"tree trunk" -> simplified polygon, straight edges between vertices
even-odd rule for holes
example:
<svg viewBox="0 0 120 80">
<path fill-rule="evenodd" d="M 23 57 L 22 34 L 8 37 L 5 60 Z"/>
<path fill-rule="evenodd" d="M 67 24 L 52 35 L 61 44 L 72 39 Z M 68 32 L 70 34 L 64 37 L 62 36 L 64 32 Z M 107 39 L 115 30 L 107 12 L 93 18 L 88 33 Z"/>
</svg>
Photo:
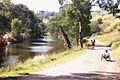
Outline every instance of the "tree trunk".
<svg viewBox="0 0 120 80">
<path fill-rule="evenodd" d="M 65 41 L 67 45 L 67 48 L 70 49 L 71 48 L 71 44 L 67 35 L 64 30 L 62 26 L 60 26 L 60 29 L 63 35 Z"/>
<path fill-rule="evenodd" d="M 77 46 L 79 46 L 79 39 L 80 38 L 76 37 Z"/>
<path fill-rule="evenodd" d="M 79 39 L 81 48 L 83 48 L 83 35 L 82 37 L 83 33 L 82 35 L 82 29 L 81 22 L 79 22 L 79 32 L 78 36 L 79 34 Z"/>
<path fill-rule="evenodd" d="M 82 32 L 79 32 L 79 36 L 80 44 L 81 48 L 83 48 L 83 41 Z"/>
</svg>

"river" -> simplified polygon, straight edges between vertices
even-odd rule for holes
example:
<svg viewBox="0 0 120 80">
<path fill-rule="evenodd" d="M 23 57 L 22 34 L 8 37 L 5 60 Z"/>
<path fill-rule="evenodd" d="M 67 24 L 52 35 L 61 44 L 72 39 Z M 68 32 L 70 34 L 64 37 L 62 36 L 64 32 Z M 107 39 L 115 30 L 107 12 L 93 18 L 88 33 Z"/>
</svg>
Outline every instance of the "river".
<svg viewBox="0 0 120 80">
<path fill-rule="evenodd" d="M 15 44 L 11 44 L 7 46 L 6 50 L 2 51 L 1 50 L 0 57 L 0 66 L 3 66 L 15 64 L 21 61 L 24 61 L 31 58 L 34 59 L 42 59 L 47 58 L 52 55 L 55 54 L 57 54 L 66 50 L 65 48 L 62 40 L 55 40 L 51 38 L 40 38 L 36 39 L 33 39 L 28 41 L 28 40 Z"/>
</svg>

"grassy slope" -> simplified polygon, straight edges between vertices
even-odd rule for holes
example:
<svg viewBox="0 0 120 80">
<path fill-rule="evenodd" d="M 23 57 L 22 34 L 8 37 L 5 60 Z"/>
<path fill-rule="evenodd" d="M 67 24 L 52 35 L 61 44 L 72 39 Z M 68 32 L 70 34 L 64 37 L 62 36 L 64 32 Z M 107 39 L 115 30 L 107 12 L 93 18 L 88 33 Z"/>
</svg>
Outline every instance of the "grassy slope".
<svg viewBox="0 0 120 80">
<path fill-rule="evenodd" d="M 119 47 L 120 43 L 120 32 L 117 30 L 120 29 L 120 19 L 118 18 L 116 18 L 111 15 L 107 15 L 101 16 L 100 14 L 98 15 L 94 15 L 95 18 L 92 19 L 93 21 L 99 18 L 102 18 L 103 22 L 102 20 L 103 23 L 98 25 L 100 29 L 101 27 L 102 31 L 103 31 L 101 35 L 96 35 L 95 37 L 101 41 L 109 45 L 111 45 L 111 47 L 112 47 L 115 58 L 119 60 L 117 61 L 120 61 L 120 45 Z M 112 42 L 112 46 L 111 44 Z"/>
<path fill-rule="evenodd" d="M 20 74 L 29 73 L 36 71 L 49 66 L 52 65 L 66 61 L 74 58 L 78 56 L 85 51 L 85 49 L 81 49 L 77 47 L 68 51 L 66 51 L 62 53 L 61 53 L 58 55 L 56 55 L 48 59 L 42 60 L 36 60 L 30 59 L 26 61 L 23 63 L 22 62 L 18 64 L 14 65 L 16 66 L 10 66 L 6 68 L 8 69 L 4 68 L 0 68 L 0 77 L 5 77 L 16 76 Z"/>
</svg>

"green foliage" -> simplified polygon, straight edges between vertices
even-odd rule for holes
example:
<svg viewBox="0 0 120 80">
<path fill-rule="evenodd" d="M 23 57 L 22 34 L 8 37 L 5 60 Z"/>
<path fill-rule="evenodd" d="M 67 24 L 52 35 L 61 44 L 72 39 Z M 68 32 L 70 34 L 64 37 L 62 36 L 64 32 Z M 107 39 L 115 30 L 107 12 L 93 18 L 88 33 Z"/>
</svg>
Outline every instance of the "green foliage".
<svg viewBox="0 0 120 80">
<path fill-rule="evenodd" d="M 95 23 L 97 22 L 93 22 L 90 24 L 91 28 L 91 32 L 94 33 L 102 31 L 101 30 L 97 24 Z"/>
<path fill-rule="evenodd" d="M 10 0 L 2 0 L 3 3 L 10 3 L 12 1 Z"/>
<path fill-rule="evenodd" d="M 72 3 L 73 4 L 68 4 L 62 5 L 61 3 L 62 7 L 60 9 L 59 13 L 55 15 L 55 16 L 51 18 L 47 25 L 48 25 L 48 29 L 51 33 L 53 37 L 54 36 L 58 38 L 61 38 L 62 34 L 61 36 L 61 30 L 60 32 L 59 26 L 62 26 L 64 29 L 70 40 L 71 41 L 77 40 L 75 39 L 78 38 L 79 24 L 80 20 L 82 22 L 83 32 L 83 36 L 86 36 L 91 34 L 91 29 L 89 25 L 91 17 L 90 10 L 90 6 L 89 1 L 85 1 L 83 2 L 78 4 L 78 6 L 76 6 Z M 82 11 L 79 11 L 81 7 L 82 7 Z"/>
<path fill-rule="evenodd" d="M 7 32 L 12 33 L 13 38 L 14 37 L 18 37 L 27 38 L 35 36 L 37 37 L 39 36 L 43 36 L 44 32 L 44 29 L 47 27 L 40 21 L 42 21 L 41 18 L 35 15 L 34 12 L 30 11 L 27 6 L 26 6 L 22 4 L 20 4 L 16 5 L 9 2 L 9 0 L 5 0 L 2 2 L 0 2 L 0 35 L 2 35 L 6 33 Z"/>
<path fill-rule="evenodd" d="M 114 42 L 111 47 L 113 48 L 111 49 L 118 49 L 116 48 L 120 47 L 120 41 L 116 41 L 118 42 Z"/>
<path fill-rule="evenodd" d="M 60 27 L 59 29 L 60 23 L 58 17 L 59 14 L 55 14 L 57 15 L 53 16 L 47 24 L 48 28 L 47 29 L 51 34 L 53 37 L 57 38 L 61 37 L 62 33 L 61 35 Z"/>
<path fill-rule="evenodd" d="M 12 30 L 11 30 L 13 37 L 21 36 L 20 35 L 20 30 L 22 25 L 22 21 L 17 19 L 18 18 L 14 19 L 13 19 L 11 23 L 11 26 Z"/>
<path fill-rule="evenodd" d="M 120 1 L 120 0 L 93 0 L 93 2 L 96 1 L 95 5 L 96 4 L 98 4 L 101 9 L 108 11 L 108 12 L 113 14 L 114 17 L 118 11 L 119 12 L 120 11 L 118 5 L 119 7 Z"/>
<path fill-rule="evenodd" d="M 102 30 L 98 27 L 100 26 L 98 25 L 102 23 L 102 19 L 100 18 L 99 17 L 96 21 L 96 19 L 91 21 L 90 25 L 91 29 L 92 34 L 93 33 L 100 32 Z"/>
<path fill-rule="evenodd" d="M 78 13 L 79 11 L 78 19 L 81 23 L 81 26 L 83 31 L 81 32 L 83 32 L 83 36 L 86 36 L 91 35 L 91 29 L 89 25 L 90 23 L 90 19 L 92 18 L 90 10 L 91 9 L 91 5 L 89 0 L 73 0 L 73 3 L 77 10 Z"/>
<path fill-rule="evenodd" d="M 100 16 L 103 16 L 103 14 L 99 12 L 91 12 L 92 16 L 92 18 Z"/>
<path fill-rule="evenodd" d="M 102 24 L 102 18 L 98 18 L 97 20 L 98 24 Z"/>
</svg>

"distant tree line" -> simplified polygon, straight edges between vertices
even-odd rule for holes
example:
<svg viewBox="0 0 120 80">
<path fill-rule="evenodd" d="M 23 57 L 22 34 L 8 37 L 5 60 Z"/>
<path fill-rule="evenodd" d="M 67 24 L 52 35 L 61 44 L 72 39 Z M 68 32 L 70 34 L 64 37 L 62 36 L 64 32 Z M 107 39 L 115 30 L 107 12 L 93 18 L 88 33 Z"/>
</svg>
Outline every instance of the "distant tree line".
<svg viewBox="0 0 120 80">
<path fill-rule="evenodd" d="M 44 11 L 37 11 L 36 15 L 46 19 L 48 19 L 56 14 L 54 13 L 56 12 Z"/>
</svg>

